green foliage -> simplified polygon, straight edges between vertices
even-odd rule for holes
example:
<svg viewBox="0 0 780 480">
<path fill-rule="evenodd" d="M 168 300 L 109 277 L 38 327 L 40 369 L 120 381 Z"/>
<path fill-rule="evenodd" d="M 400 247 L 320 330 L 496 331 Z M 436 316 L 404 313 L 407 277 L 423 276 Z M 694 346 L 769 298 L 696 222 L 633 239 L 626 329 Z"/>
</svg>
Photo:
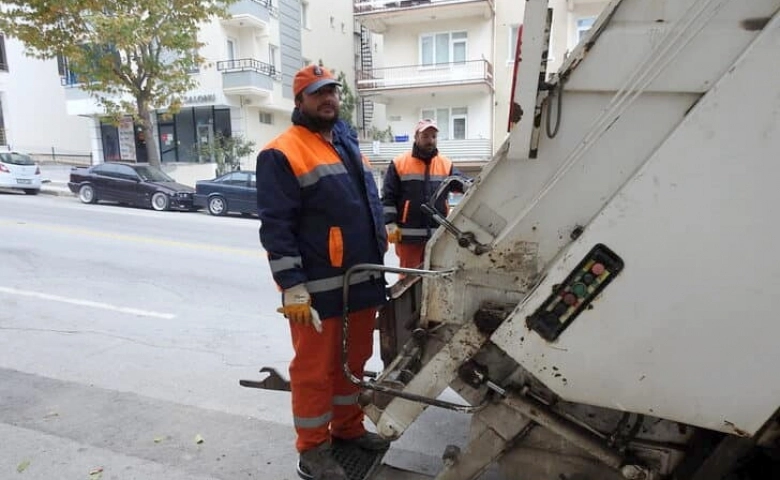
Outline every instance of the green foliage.
<svg viewBox="0 0 780 480">
<path fill-rule="evenodd" d="M 340 105 L 339 112 L 339 117 L 347 123 L 354 129 L 356 129 L 356 127 L 353 120 L 357 103 L 357 97 L 356 97 L 347 81 L 347 78 L 344 72 L 339 72 L 337 78 L 341 85 Z"/>
<path fill-rule="evenodd" d="M 181 106 L 181 96 L 197 84 L 189 72 L 205 63 L 205 59 L 195 53 L 202 45 L 197 38 L 200 24 L 218 16 L 227 16 L 227 6 L 237 0 L 3 0 L 3 8 L 0 12 L 0 31 L 23 42 L 29 56 L 45 59 L 59 57 L 64 58 L 72 77 L 83 83 L 79 87 L 90 93 L 105 109 L 106 115 L 115 118 L 131 114 L 143 127 L 146 138 L 156 138 L 152 130 L 151 113 L 154 109 L 163 108 L 175 113 Z M 150 163 L 160 164 L 155 142 L 147 143 Z"/>
<path fill-rule="evenodd" d="M 231 171 L 240 170 L 240 160 L 255 152 L 256 143 L 253 141 L 247 141 L 244 137 L 239 135 L 226 137 L 217 131 L 211 144 L 202 144 L 195 147 L 195 154 L 200 158 L 211 158 L 216 164 L 215 176 L 220 176 Z"/>
<path fill-rule="evenodd" d="M 374 126 L 369 127 L 368 135 L 372 138 L 372 140 L 384 142 L 393 142 L 394 138 L 391 126 L 389 126 L 384 130 L 380 130 Z"/>
</svg>

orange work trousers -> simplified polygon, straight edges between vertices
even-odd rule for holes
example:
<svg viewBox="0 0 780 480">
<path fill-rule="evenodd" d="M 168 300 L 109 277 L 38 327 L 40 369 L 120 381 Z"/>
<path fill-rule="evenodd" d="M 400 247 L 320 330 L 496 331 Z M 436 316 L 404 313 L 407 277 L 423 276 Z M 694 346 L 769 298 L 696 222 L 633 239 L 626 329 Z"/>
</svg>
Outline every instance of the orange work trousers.
<svg viewBox="0 0 780 480">
<path fill-rule="evenodd" d="M 399 258 L 399 266 L 402 268 L 421 268 L 423 262 L 426 243 L 397 243 L 395 246 L 395 250 L 396 254 Z"/>
<path fill-rule="evenodd" d="M 342 368 L 342 317 L 331 317 L 322 320 L 323 331 L 319 333 L 312 327 L 290 322 L 292 341 L 295 354 L 289 368 L 292 399 L 293 420 L 297 435 L 296 448 L 300 453 L 330 440 L 331 436 L 346 439 L 355 438 L 365 433 L 363 412 L 357 401 L 359 388 L 347 380 Z M 354 375 L 362 379 L 366 361 L 372 356 L 374 331 L 377 308 L 369 308 L 350 314 L 349 319 L 348 365 Z"/>
</svg>

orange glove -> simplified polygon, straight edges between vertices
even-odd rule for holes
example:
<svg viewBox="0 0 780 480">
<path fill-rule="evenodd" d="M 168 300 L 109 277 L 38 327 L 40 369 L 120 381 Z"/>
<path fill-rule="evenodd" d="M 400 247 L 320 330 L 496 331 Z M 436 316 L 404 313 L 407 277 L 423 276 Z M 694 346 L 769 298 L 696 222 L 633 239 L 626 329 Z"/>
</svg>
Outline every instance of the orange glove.
<svg viewBox="0 0 780 480">
<path fill-rule="evenodd" d="M 402 235 L 400 229 L 396 223 L 390 223 L 386 225 L 387 237 L 389 243 L 400 243 Z"/>
<path fill-rule="evenodd" d="M 310 295 L 303 284 L 299 284 L 283 291 L 283 306 L 277 309 L 277 312 L 285 314 L 284 316 L 294 322 L 306 325 L 312 325 L 317 332 L 322 332 L 322 324 L 318 313 L 311 305 L 311 299 Z"/>
</svg>

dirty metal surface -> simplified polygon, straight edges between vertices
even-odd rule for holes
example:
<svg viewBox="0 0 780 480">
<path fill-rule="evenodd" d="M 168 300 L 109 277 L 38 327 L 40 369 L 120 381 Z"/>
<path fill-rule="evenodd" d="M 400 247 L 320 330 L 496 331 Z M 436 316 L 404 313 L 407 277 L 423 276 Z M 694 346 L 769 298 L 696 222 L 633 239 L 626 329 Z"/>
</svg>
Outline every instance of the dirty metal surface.
<svg viewBox="0 0 780 480">
<path fill-rule="evenodd" d="M 331 451 L 332 455 L 345 471 L 349 480 L 367 480 L 378 467 L 386 452 L 370 452 L 357 447 L 342 443 L 334 442 Z M 314 477 L 303 469 L 299 462 L 296 468 L 300 478 L 306 480 L 310 480 Z"/>
</svg>

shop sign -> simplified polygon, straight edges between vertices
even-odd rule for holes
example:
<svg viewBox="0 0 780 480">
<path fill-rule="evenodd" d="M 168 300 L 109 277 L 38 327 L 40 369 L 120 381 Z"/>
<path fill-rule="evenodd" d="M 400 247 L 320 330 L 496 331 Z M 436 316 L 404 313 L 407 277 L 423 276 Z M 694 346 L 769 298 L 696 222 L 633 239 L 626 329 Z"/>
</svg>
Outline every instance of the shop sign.
<svg viewBox="0 0 780 480">
<path fill-rule="evenodd" d="M 216 94 L 212 93 L 206 94 L 196 94 L 185 96 L 182 100 L 183 104 L 193 104 L 212 103 L 216 102 Z"/>
<path fill-rule="evenodd" d="M 136 161 L 135 135 L 134 124 L 132 117 L 124 117 L 120 122 L 117 129 L 118 131 L 118 140 L 121 159 L 127 161 Z"/>
</svg>

